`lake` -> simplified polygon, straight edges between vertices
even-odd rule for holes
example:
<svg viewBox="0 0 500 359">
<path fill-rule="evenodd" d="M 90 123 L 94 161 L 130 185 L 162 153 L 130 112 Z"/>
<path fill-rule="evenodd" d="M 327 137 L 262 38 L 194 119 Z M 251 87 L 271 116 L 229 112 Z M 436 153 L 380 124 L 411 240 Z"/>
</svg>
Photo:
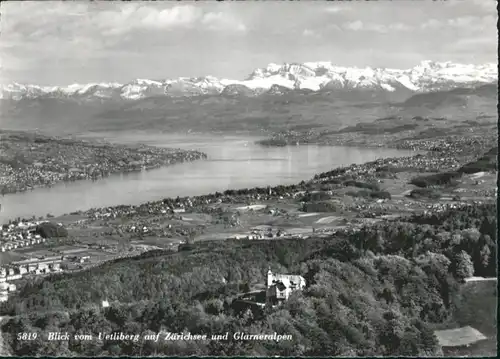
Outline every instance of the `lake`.
<svg viewBox="0 0 500 359">
<path fill-rule="evenodd" d="M 283 184 L 291 184 L 312 178 L 315 174 L 327 171 L 340 166 L 366 162 L 385 157 L 398 157 L 412 155 L 410 151 L 380 148 L 376 149 L 345 147 L 306 145 L 282 147 L 265 147 L 255 144 L 256 137 L 191 135 L 153 134 L 139 132 L 135 133 L 95 133 L 86 137 L 101 138 L 113 143 L 144 143 L 149 145 L 187 149 L 195 149 L 207 153 L 209 159 L 140 172 L 115 175 L 95 181 L 80 181 L 58 184 L 50 188 L 38 188 L 32 191 L 6 195 L 0 198 L 2 206 L 0 213 L 0 224 L 16 217 L 44 216 L 48 213 L 59 215 L 79 210 L 124 204 L 136 204 L 169 197 L 206 194 L 224 190 Z"/>
</svg>

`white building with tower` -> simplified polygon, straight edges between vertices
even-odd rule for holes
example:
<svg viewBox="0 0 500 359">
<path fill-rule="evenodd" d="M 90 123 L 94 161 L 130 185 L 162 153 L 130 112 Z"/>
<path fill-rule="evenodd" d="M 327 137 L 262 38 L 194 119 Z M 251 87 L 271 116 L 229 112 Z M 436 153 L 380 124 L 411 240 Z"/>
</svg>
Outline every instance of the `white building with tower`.
<svg viewBox="0 0 500 359">
<path fill-rule="evenodd" d="M 302 276 L 298 275 L 276 274 L 269 269 L 267 274 L 266 293 L 266 299 L 271 302 L 287 301 L 289 297 L 292 292 L 298 290 L 303 290 L 306 285 L 306 280 Z"/>
</svg>

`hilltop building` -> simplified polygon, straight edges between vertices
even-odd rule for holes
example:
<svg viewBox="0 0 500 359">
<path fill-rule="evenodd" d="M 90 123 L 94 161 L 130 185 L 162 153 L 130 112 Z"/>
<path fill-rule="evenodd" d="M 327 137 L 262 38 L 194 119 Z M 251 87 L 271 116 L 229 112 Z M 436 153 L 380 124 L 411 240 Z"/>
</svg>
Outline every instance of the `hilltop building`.
<svg viewBox="0 0 500 359">
<path fill-rule="evenodd" d="M 298 290 L 303 290 L 306 285 L 306 280 L 302 276 L 298 275 L 274 274 L 270 268 L 267 274 L 266 291 L 266 298 L 269 302 L 274 303 L 287 300 L 292 292 Z"/>
</svg>

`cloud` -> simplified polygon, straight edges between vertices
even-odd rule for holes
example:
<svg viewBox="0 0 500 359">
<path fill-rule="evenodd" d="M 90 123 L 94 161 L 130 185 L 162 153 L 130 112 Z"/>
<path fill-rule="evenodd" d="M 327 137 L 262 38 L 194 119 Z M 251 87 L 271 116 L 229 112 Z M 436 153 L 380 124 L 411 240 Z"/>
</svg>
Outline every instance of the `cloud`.
<svg viewBox="0 0 500 359">
<path fill-rule="evenodd" d="M 359 20 L 357 20 L 357 21 L 345 23 L 343 26 L 343 28 L 348 30 L 357 31 L 361 30 L 364 28 L 363 23 Z"/>
<path fill-rule="evenodd" d="M 465 16 L 467 17 L 462 17 L 449 19 L 445 22 L 447 26 L 458 27 L 462 27 L 469 26 L 479 19 L 476 18 L 478 17 L 470 16 Z"/>
<path fill-rule="evenodd" d="M 29 37 L 33 36 L 38 39 L 52 35 L 59 36 L 81 34 L 116 36 L 132 32 L 136 30 L 164 30 L 202 28 L 210 30 L 235 30 L 239 32 L 246 30 L 245 24 L 232 14 L 221 12 L 215 12 L 205 11 L 203 7 L 187 4 L 170 6 L 165 3 L 142 3 L 138 2 L 117 4 L 112 2 L 108 3 L 72 3 L 52 2 L 50 7 L 39 2 L 27 2 L 23 4 L 14 2 L 2 7 L 2 32 L 12 35 L 15 31 Z"/>
<path fill-rule="evenodd" d="M 166 30 L 178 28 L 189 28 L 193 26 L 203 18 L 203 12 L 201 9 L 191 5 L 173 6 L 175 7 L 164 9 L 160 9 L 148 6 L 138 6 L 138 3 L 132 3 L 125 6 L 120 9 L 112 9 L 98 12 L 91 20 L 94 26 L 102 30 L 104 34 L 109 36 L 120 35 L 137 30 Z"/>
<path fill-rule="evenodd" d="M 98 14 L 97 25 L 102 28 L 106 28 L 105 35 L 115 35 L 125 33 L 135 29 L 150 30 L 162 30 L 202 28 L 215 31 L 228 30 L 239 32 L 245 32 L 246 28 L 245 24 L 232 15 L 224 12 L 205 12 L 199 7 L 191 5 L 181 5 L 166 9 L 161 10 L 147 6 L 142 6 L 138 8 L 125 8 L 121 12 L 111 11 Z"/>
<path fill-rule="evenodd" d="M 365 31 L 372 32 L 385 33 L 393 31 L 408 31 L 412 29 L 411 27 L 405 24 L 401 23 L 386 24 L 364 23 L 360 20 L 356 20 L 356 21 L 344 23 L 342 26 L 345 30 L 358 31 Z"/>
<path fill-rule="evenodd" d="M 362 66 L 366 65 L 402 67 L 410 66 L 424 58 L 471 62 L 496 61 L 495 0 L 458 0 L 445 2 L 336 2 L 311 4 L 307 2 L 274 2 L 265 7 L 254 2 L 117 2 L 89 1 L 69 2 L 51 1 L 5 2 L 1 3 L 0 40 L 1 74 L 4 78 L 20 82 L 66 83 L 96 81 L 125 81 L 134 77 L 157 78 L 211 74 L 224 77 L 245 75 L 258 62 L 304 61 L 333 59 L 340 64 Z M 366 48 L 374 49 L 368 55 Z"/>
<path fill-rule="evenodd" d="M 141 26 L 153 28 L 157 27 L 162 28 L 167 28 L 181 26 L 188 26 L 198 21 L 202 15 L 202 10 L 191 5 L 184 5 L 182 6 L 175 6 L 170 9 L 166 9 L 159 11 L 155 11 L 155 9 L 140 8 L 137 15 L 141 22 Z M 141 18 L 140 11 L 144 9 L 142 19 Z"/>
<path fill-rule="evenodd" d="M 444 30 L 449 29 L 455 31 L 460 30 L 467 31 L 467 33 L 483 33 L 488 32 L 493 34 L 493 29 L 496 28 L 496 17 L 492 15 L 488 15 L 484 16 L 466 16 L 448 19 L 439 19 L 431 18 L 419 25 L 421 30 Z"/>
<path fill-rule="evenodd" d="M 303 36 L 308 37 L 317 37 L 321 36 L 315 31 L 310 29 L 305 29 L 302 34 Z"/>
<path fill-rule="evenodd" d="M 420 28 L 423 29 L 436 29 L 442 27 L 442 22 L 436 19 L 430 19 L 420 25 Z"/>
<path fill-rule="evenodd" d="M 456 42 L 449 45 L 449 48 L 451 49 L 470 50 L 472 46 L 473 47 L 490 47 L 495 48 L 499 45 L 493 41 L 492 40 L 491 42 L 489 38 L 463 38 L 465 39 L 460 39 Z"/>
<path fill-rule="evenodd" d="M 328 13 L 335 14 L 342 12 L 348 11 L 350 9 L 344 5 L 345 6 L 340 6 L 334 5 L 336 6 L 330 6 L 326 8 L 325 9 L 324 11 Z"/>
<path fill-rule="evenodd" d="M 216 30 L 233 30 L 243 32 L 247 30 L 246 26 L 240 21 L 231 15 L 220 12 L 216 13 L 211 12 L 204 15 L 201 21 L 202 24 L 207 25 L 209 29 Z"/>
<path fill-rule="evenodd" d="M 223 32 L 231 36 L 243 34 L 246 30 L 246 26 L 230 8 L 192 4 L 166 3 L 150 3 L 132 2 L 128 3 L 108 2 L 31 2 L 2 2 L 0 28 L 0 52 L 3 63 L 2 72 L 22 71 L 40 67 L 45 61 L 61 63 L 65 61 L 83 64 L 108 57 L 121 55 L 128 59 L 135 54 L 147 52 L 156 53 L 160 49 L 181 47 L 176 31 L 184 31 L 183 36 L 187 36 L 191 39 L 195 38 L 200 31 L 210 37 L 207 32 Z"/>
<path fill-rule="evenodd" d="M 475 8 L 476 10 L 483 11 L 486 13 L 491 13 L 496 11 L 496 8 L 497 2 L 493 0 L 466 0 L 458 1 L 454 0 L 456 1 L 451 1 L 447 2 L 447 5 L 451 7 L 460 7 L 464 5 L 464 3 L 467 3 L 467 5 Z"/>
<path fill-rule="evenodd" d="M 420 29 L 436 29 L 456 27 L 461 27 L 468 26 L 478 19 L 471 16 L 466 17 L 462 17 L 449 19 L 437 19 L 433 18 L 429 19 L 420 25 Z"/>
</svg>

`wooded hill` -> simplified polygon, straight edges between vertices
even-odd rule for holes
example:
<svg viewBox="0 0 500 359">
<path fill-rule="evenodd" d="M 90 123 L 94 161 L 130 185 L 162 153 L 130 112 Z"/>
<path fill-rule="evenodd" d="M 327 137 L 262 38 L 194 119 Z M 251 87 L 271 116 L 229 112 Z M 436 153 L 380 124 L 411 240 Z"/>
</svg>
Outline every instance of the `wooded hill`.
<svg viewBox="0 0 500 359">
<path fill-rule="evenodd" d="M 27 285 L 15 296 L 1 306 L 1 315 L 14 316 L 2 326 L 4 342 L 14 355 L 84 356 L 118 355 L 274 355 L 292 356 L 349 355 L 375 356 L 382 355 L 415 356 L 437 354 L 439 350 L 432 330 L 434 326 L 447 320 L 453 312 L 453 299 L 464 277 L 472 275 L 496 276 L 496 205 L 488 204 L 463 207 L 428 216 L 423 215 L 363 228 L 361 232 L 337 234 L 326 239 L 200 242 L 175 253 L 155 251 L 133 259 L 119 260 L 81 273 L 55 275 Z M 48 341 L 44 336 L 50 331 L 96 335 L 100 332 L 151 333 L 161 331 L 221 334 L 231 332 L 292 334 L 293 341 L 173 341 L 169 342 L 137 341 Z M 303 293 L 294 293 L 282 307 L 261 312 L 237 311 L 231 303 L 236 294 L 263 282 L 269 265 L 274 272 L 301 274 L 309 283 Z M 38 332 L 38 339 L 31 341 L 16 340 L 19 332 Z M 111 307 L 105 309 L 98 307 L 103 299 L 111 301 Z"/>
</svg>

